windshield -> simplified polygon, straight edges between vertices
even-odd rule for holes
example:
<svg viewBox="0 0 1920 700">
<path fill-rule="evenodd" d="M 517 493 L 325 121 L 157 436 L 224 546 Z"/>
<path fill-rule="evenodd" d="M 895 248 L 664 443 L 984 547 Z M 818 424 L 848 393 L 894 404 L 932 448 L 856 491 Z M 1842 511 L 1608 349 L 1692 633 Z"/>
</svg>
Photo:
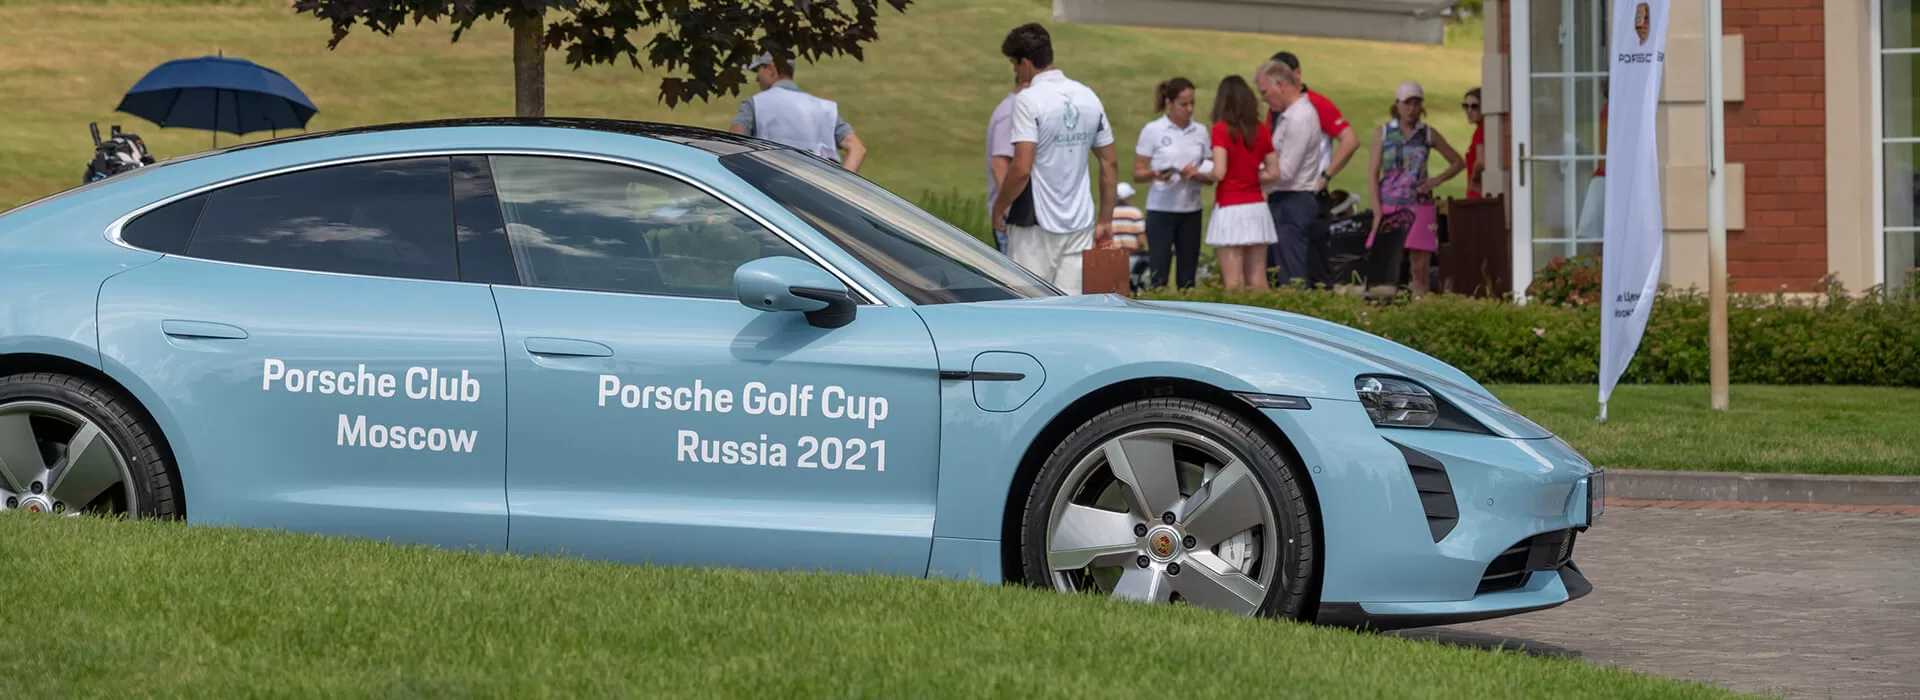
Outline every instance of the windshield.
<svg viewBox="0 0 1920 700">
<path fill-rule="evenodd" d="M 796 151 L 767 150 L 722 157 L 720 163 L 819 231 L 917 304 L 941 304 L 1058 296 L 1059 292 L 980 241 L 879 187 L 832 164 Z"/>
</svg>

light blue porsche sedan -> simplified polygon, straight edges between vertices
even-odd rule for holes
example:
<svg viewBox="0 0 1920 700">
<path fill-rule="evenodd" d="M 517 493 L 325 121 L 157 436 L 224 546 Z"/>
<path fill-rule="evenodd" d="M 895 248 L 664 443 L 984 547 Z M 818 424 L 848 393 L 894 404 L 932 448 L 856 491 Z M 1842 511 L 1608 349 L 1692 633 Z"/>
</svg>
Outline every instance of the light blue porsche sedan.
<svg viewBox="0 0 1920 700">
<path fill-rule="evenodd" d="M 1295 314 L 1236 306 L 1063 295 L 972 238 L 830 162 L 760 141 L 689 127 L 612 121 L 485 119 L 384 126 L 287 138 L 181 158 L 95 182 L 0 215 L 0 492 L 7 510 L 60 514 L 103 512 L 385 539 L 475 550 L 557 554 L 662 564 L 849 571 L 968 578 L 1381 629 L 1465 621 L 1553 607 L 1590 591 L 1571 550 L 1601 509 L 1601 471 L 1455 368 L 1381 338 Z"/>
</svg>

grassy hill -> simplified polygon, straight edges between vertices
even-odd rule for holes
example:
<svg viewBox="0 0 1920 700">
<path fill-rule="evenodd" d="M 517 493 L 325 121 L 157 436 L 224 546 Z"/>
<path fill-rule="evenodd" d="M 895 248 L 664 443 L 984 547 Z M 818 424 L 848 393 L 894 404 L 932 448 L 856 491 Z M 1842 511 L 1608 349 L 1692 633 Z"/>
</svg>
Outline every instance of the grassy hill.
<svg viewBox="0 0 1920 700">
<path fill-rule="evenodd" d="M 0 160 L 0 209 L 77 185 L 91 151 L 87 122 L 119 123 L 141 135 L 162 159 L 209 148 L 209 132 L 161 128 L 112 110 L 126 89 L 153 66 L 170 59 L 222 52 L 276 68 L 300 85 L 321 110 L 309 129 L 444 117 L 512 114 L 510 35 L 503 25 L 481 25 L 455 45 L 443 25 L 409 26 L 391 37 L 359 32 L 330 52 L 326 23 L 291 11 L 287 0 L 95 0 L 87 2 L 0 1 Z M 1225 74 L 1250 74 L 1259 61 L 1284 47 L 1302 56 L 1309 85 L 1335 99 L 1363 133 L 1384 120 L 1394 86 L 1408 78 L 1424 82 L 1436 126 L 1460 146 L 1471 136 L 1456 98 L 1479 81 L 1479 44 L 1436 47 L 1189 31 L 1053 24 L 1046 0 L 922 0 L 903 14 L 887 12 L 865 62 L 842 58 L 798 68 L 801 86 L 836 101 L 873 151 L 864 175 L 914 200 L 930 192 L 983 198 L 984 120 L 1011 83 L 1011 69 L 997 51 L 1007 29 L 1028 21 L 1048 22 L 1055 35 L 1059 66 L 1100 93 L 1119 130 L 1123 155 L 1131 153 L 1140 126 L 1151 119 L 1151 88 L 1164 78 L 1180 74 L 1201 85 L 1200 110 L 1210 109 L 1212 88 Z M 655 97 L 659 75 L 620 65 L 571 70 L 558 54 L 549 54 L 549 114 L 667 121 L 724 128 L 739 104 L 735 97 L 670 110 Z M 1335 186 L 1360 190 L 1365 174 L 1365 147 Z M 1464 177 L 1442 192 L 1462 192 Z"/>
<path fill-rule="evenodd" d="M 463 697 L 810 697 L 1731 698 L 1727 691 L 1567 660 L 1464 648 L 1267 620 L 1238 619 L 1190 607 L 1155 607 L 975 583 L 885 577 L 676 569 L 460 553 L 300 535 L 162 523 L 56 519 L 0 515 L 0 592 L 25 622 L 0 626 L 0 697 L 379 698 Z"/>
</svg>

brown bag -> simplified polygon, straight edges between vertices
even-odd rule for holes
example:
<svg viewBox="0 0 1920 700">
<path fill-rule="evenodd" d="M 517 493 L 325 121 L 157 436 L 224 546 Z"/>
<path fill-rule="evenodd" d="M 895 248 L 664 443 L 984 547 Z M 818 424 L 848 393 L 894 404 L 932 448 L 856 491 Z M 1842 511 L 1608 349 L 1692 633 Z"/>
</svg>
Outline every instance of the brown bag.
<svg viewBox="0 0 1920 700">
<path fill-rule="evenodd" d="M 1083 276 L 1082 293 L 1087 294 L 1117 294 L 1130 297 L 1130 258 L 1128 250 L 1117 248 L 1097 248 L 1082 251 Z"/>
</svg>

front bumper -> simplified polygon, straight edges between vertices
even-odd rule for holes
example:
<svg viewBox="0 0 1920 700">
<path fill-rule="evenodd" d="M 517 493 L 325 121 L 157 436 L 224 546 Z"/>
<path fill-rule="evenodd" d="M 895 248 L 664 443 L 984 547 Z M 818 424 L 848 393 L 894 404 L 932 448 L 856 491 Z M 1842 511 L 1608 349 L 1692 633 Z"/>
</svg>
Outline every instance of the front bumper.
<svg viewBox="0 0 1920 700">
<path fill-rule="evenodd" d="M 1576 566 L 1569 564 L 1555 571 L 1535 575 L 1520 589 L 1480 595 L 1465 601 L 1413 603 L 1321 603 L 1316 621 L 1322 624 L 1362 629 L 1387 630 L 1465 623 L 1548 609 L 1582 597 L 1591 592 L 1592 586 Z"/>
<path fill-rule="evenodd" d="M 1451 431 L 1375 428 L 1357 402 L 1315 400 L 1312 410 L 1265 410 L 1299 451 L 1319 506 L 1322 551 L 1320 622 L 1385 629 L 1478 620 L 1558 606 L 1592 589 L 1570 558 L 1573 534 L 1589 527 L 1588 484 L 1593 467 L 1558 438 L 1527 440 Z M 1539 555 L 1515 552 L 1537 542 L 1546 543 Z"/>
</svg>

